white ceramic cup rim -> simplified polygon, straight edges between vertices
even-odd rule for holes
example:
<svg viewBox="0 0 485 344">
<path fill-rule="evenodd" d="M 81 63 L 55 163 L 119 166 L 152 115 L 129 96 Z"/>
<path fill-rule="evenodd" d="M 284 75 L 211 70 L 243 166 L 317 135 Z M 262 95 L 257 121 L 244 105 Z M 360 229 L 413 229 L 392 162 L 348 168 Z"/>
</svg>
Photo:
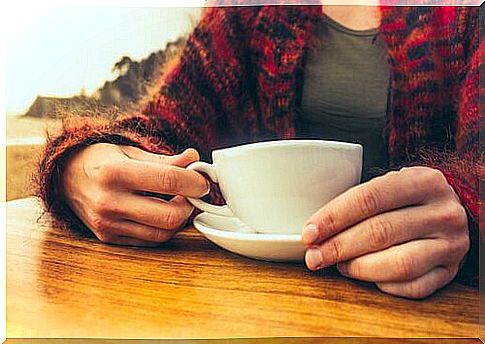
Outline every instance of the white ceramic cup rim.
<svg viewBox="0 0 485 344">
<path fill-rule="evenodd" d="M 231 155 L 246 154 L 250 150 L 252 151 L 269 147 L 274 148 L 287 148 L 296 146 L 315 147 L 323 147 L 331 149 L 346 150 L 362 149 L 362 145 L 354 143 L 326 140 L 290 139 L 292 140 L 279 140 L 267 141 L 245 144 L 232 147 L 215 150 L 212 153 L 213 160 L 222 155 Z"/>
<path fill-rule="evenodd" d="M 280 154 L 286 150 L 293 153 L 308 149 L 311 151 L 315 150 L 317 151 L 321 150 L 334 151 L 334 153 L 346 153 L 344 154 L 359 152 L 362 156 L 362 145 L 338 141 L 318 140 L 300 140 L 290 140 L 268 141 L 253 143 L 216 150 L 212 152 L 213 161 L 212 164 L 200 161 L 190 164 L 187 169 L 205 173 L 214 183 L 220 183 L 217 171 L 222 167 L 223 169 L 227 160 L 235 159 L 239 159 L 249 154 L 256 153 L 260 150 L 268 150 L 273 153 Z M 215 205 L 202 200 L 188 197 L 188 201 L 193 205 L 202 211 L 217 215 L 224 216 L 237 217 L 228 204 L 230 204 L 226 198 L 226 205 Z M 224 194 L 223 186 L 221 186 L 221 190 Z"/>
</svg>

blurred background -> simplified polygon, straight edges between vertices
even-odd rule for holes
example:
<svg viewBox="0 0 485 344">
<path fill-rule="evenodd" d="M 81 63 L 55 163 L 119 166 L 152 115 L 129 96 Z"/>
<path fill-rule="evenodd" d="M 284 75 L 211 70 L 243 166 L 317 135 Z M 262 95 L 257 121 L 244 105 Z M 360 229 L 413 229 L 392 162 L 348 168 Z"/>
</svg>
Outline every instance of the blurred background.
<svg viewBox="0 0 485 344">
<path fill-rule="evenodd" d="M 31 178 L 33 169 L 40 154 L 47 130 L 54 132 L 59 129 L 63 117 L 71 113 L 83 116 L 98 114 L 115 117 L 116 113 L 138 108 L 138 104 L 163 71 L 163 65 L 178 53 L 185 43 L 185 39 L 196 24 L 202 12 L 202 8 L 69 7 L 39 8 L 35 11 L 18 13 L 23 25 L 12 25 L 12 31 L 7 35 L 6 56 L 6 69 L 7 147 L 7 184 L 5 192 L 7 201 L 32 195 Z M 16 18 L 13 14 L 10 20 L 15 23 Z"/>
</svg>

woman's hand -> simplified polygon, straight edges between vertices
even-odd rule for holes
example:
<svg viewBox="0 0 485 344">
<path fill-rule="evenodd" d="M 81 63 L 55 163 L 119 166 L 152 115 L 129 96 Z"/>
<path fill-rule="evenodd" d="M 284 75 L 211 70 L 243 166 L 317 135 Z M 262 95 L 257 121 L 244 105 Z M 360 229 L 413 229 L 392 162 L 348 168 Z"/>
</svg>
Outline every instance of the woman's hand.
<svg viewBox="0 0 485 344">
<path fill-rule="evenodd" d="M 378 288 L 387 293 L 410 298 L 423 298 L 449 283 L 455 276 L 470 246 L 466 212 L 454 191 L 440 171 L 425 167 L 404 168 L 397 172 L 392 172 L 350 189 L 327 204 L 309 219 L 302 233 L 303 242 L 310 247 L 306 253 L 306 264 L 312 271 L 336 264 L 342 275 L 366 281 L 375 282 Z"/>
<path fill-rule="evenodd" d="M 179 155 L 168 156 L 149 153 L 138 148 L 102 143 L 87 147 L 70 158 L 63 171 L 62 180 L 66 201 L 83 223 L 103 242 L 124 245 L 155 246 L 170 239 L 186 222 L 193 209 L 184 196 L 201 197 L 209 191 L 208 182 L 199 173 L 185 169 L 187 165 L 200 159 L 196 150 L 189 149 Z M 176 195 L 169 201 L 144 195 L 147 192 L 166 195 Z"/>
</svg>

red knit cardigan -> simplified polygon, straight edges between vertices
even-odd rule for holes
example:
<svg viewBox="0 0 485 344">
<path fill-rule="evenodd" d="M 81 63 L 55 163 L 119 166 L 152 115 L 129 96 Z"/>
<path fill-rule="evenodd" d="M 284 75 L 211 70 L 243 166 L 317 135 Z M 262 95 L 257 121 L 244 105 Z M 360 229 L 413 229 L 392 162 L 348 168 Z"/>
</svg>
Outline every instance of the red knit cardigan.
<svg viewBox="0 0 485 344">
<path fill-rule="evenodd" d="M 172 154 L 190 146 L 199 150 L 204 159 L 208 159 L 210 151 L 218 147 L 259 140 L 295 138 L 297 128 L 305 62 L 308 51 L 316 45 L 315 25 L 322 14 L 321 6 L 267 6 L 263 7 L 231 7 L 207 9 L 200 22 L 191 34 L 178 62 L 164 74 L 158 93 L 140 113 L 110 122 L 102 122 L 88 119 L 65 127 L 59 136 L 49 138 L 38 171 L 38 193 L 55 219 L 72 228 L 84 228 L 64 201 L 59 177 L 66 159 L 74 152 L 90 144 L 104 142 L 132 145 L 154 152 Z M 478 233 L 479 103 L 478 72 L 480 61 L 478 8 L 442 7 L 381 7 L 382 21 L 379 33 L 387 44 L 391 68 L 386 131 L 391 169 L 407 165 L 423 165 L 440 169 L 461 199 L 469 214 L 472 248 L 467 264 L 476 280 Z"/>
</svg>

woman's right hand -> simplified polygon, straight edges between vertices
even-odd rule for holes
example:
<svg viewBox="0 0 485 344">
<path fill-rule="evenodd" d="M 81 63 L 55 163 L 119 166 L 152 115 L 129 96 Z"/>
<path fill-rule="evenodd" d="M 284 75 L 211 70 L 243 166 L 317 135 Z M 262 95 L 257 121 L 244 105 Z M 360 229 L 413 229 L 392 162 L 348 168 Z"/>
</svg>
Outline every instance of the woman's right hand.
<svg viewBox="0 0 485 344">
<path fill-rule="evenodd" d="M 124 245 L 145 246 L 156 246 L 170 239 L 176 231 L 184 226 L 192 212 L 193 208 L 184 197 L 199 198 L 209 192 L 209 185 L 206 179 L 199 173 L 184 168 L 199 159 L 199 155 L 195 149 L 189 149 L 178 155 L 171 156 L 154 154 L 135 147 L 102 143 L 89 146 L 73 155 L 65 166 L 61 177 L 64 195 L 68 205 L 101 242 Z M 146 192 L 164 195 L 175 195 L 169 202 L 156 197 L 147 196 Z"/>
</svg>

